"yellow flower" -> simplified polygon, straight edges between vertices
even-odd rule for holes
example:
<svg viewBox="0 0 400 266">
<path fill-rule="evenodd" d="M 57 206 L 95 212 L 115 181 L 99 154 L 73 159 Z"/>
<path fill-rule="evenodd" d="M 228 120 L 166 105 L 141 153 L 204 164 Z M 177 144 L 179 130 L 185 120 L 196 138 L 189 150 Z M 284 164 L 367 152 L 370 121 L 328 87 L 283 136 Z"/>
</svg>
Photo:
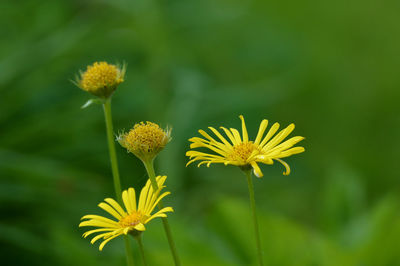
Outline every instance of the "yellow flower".
<svg viewBox="0 0 400 266">
<path fill-rule="evenodd" d="M 96 233 L 100 233 L 91 240 L 92 244 L 98 240 L 103 238 L 103 242 L 100 244 L 99 249 L 101 251 L 106 243 L 115 238 L 123 234 L 127 235 L 129 233 L 135 236 L 145 230 L 145 225 L 153 219 L 159 217 L 167 217 L 166 212 L 173 212 L 173 207 L 166 207 L 153 214 L 151 214 L 153 210 L 160 201 L 161 199 L 171 193 L 169 192 L 165 192 L 160 195 L 164 183 L 167 177 L 165 176 L 158 176 L 156 179 L 159 189 L 154 192 L 149 179 L 141 191 L 138 204 L 136 204 L 136 198 L 135 191 L 132 187 L 122 192 L 122 199 L 126 209 L 123 209 L 113 198 L 107 198 L 101 203 L 98 206 L 110 214 L 117 219 L 117 221 L 97 215 L 86 215 L 81 218 L 82 221 L 79 225 L 79 227 L 88 226 L 99 228 L 85 232 L 83 235 L 85 238 L 90 235 Z"/>
<path fill-rule="evenodd" d="M 288 164 L 281 159 L 304 151 L 304 147 L 292 147 L 305 138 L 296 136 L 282 142 L 295 128 L 294 124 L 291 124 L 273 137 L 278 130 L 280 125 L 278 123 L 274 123 L 264 138 L 263 136 L 268 124 L 268 120 L 263 120 L 260 125 L 255 141 L 249 141 L 248 135 L 244 119 L 242 115 L 239 116 L 242 122 L 242 138 L 237 130 L 232 128 L 229 130 L 221 126 L 221 128 L 227 136 L 230 142 L 213 127 L 208 128 L 218 137 L 219 141 L 212 137 L 203 130 L 198 131 L 205 138 L 194 137 L 188 140 L 191 141 L 190 148 L 192 149 L 201 147 L 206 148 L 214 152 L 214 154 L 190 150 L 185 154 L 191 158 L 187 165 L 197 161 L 202 161 L 197 165 L 207 164 L 207 168 L 212 163 L 221 163 L 239 166 L 244 169 L 252 167 L 254 174 L 258 177 L 264 176 L 257 163 L 273 164 L 273 159 L 283 164 L 286 170 L 283 174 L 286 175 L 290 174 L 290 168 Z"/>
<path fill-rule="evenodd" d="M 103 98 L 109 98 L 116 89 L 118 85 L 124 81 L 124 79 L 126 68 L 124 64 L 121 68 L 115 65 L 109 64 L 106 62 L 96 62 L 92 65 L 87 67 L 87 69 L 84 73 L 80 72 L 80 77 L 76 77 L 76 85 L 82 89 L 96 96 Z"/>
<path fill-rule="evenodd" d="M 144 162 L 151 160 L 160 152 L 171 139 L 171 129 L 162 130 L 157 124 L 150 122 L 141 122 L 135 125 L 128 133 L 123 133 L 118 136 L 117 139 L 120 144 L 130 152 L 132 153 Z"/>
</svg>

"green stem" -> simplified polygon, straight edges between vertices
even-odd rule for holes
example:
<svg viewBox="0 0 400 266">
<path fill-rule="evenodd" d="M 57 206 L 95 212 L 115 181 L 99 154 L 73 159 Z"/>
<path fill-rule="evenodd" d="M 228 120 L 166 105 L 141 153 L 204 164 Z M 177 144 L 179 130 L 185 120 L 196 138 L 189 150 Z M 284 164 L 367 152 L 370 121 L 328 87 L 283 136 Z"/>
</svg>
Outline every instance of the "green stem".
<svg viewBox="0 0 400 266">
<path fill-rule="evenodd" d="M 142 237 L 143 236 L 139 235 L 135 237 L 138 243 L 140 251 L 142 257 L 143 263 L 144 266 L 147 266 L 147 262 L 146 262 L 144 249 L 142 241 Z"/>
<path fill-rule="evenodd" d="M 134 266 L 134 262 L 132 252 L 130 245 L 129 239 L 127 235 L 124 235 L 125 249 L 126 253 L 126 257 L 127 265 L 130 266 Z"/>
<path fill-rule="evenodd" d="M 111 99 L 109 98 L 104 102 L 103 106 L 105 118 L 106 127 L 107 131 L 107 138 L 110 158 L 115 191 L 118 202 L 120 203 L 122 202 L 121 193 L 121 187 L 118 166 L 116 152 L 114 140 L 113 129 L 111 110 Z"/>
<path fill-rule="evenodd" d="M 121 187 L 117 159 L 115 146 L 113 132 L 113 128 L 111 110 L 111 98 L 109 98 L 104 101 L 103 106 L 104 113 L 107 133 L 107 138 L 112 171 L 114 187 L 117 199 L 120 204 L 122 203 L 121 192 Z M 134 262 L 132 254 L 128 237 L 124 235 L 127 263 L 128 266 L 133 266 Z"/>
<path fill-rule="evenodd" d="M 178 254 L 176 248 L 175 243 L 173 239 L 171 230 L 168 221 L 167 217 L 162 217 L 163 226 L 167 237 L 172 255 L 176 266 L 182 265 L 180 263 L 180 262 Z M 150 161 L 143 162 L 147 171 L 152 187 L 154 191 L 158 190 L 158 185 L 156 181 L 156 177 L 154 169 L 154 165 L 153 160 L 148 160 Z M 158 205 L 159 210 L 160 209 L 164 208 L 163 207 L 162 201 L 160 201 Z"/>
<path fill-rule="evenodd" d="M 253 222 L 257 249 L 259 264 L 261 266 L 263 265 L 262 251 L 258 224 L 256 211 L 256 207 L 254 193 L 254 189 L 252 179 L 251 169 L 244 171 L 247 177 L 248 186 L 249 192 L 250 203 L 251 207 Z"/>
</svg>

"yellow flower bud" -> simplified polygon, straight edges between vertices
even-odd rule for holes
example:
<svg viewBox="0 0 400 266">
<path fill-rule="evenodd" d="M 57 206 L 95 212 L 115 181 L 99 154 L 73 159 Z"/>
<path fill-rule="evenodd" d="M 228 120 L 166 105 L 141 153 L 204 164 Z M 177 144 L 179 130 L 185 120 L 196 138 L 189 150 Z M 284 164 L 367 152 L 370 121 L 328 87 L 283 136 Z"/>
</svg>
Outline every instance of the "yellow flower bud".
<svg viewBox="0 0 400 266">
<path fill-rule="evenodd" d="M 118 141 L 127 151 L 132 153 L 144 162 L 147 162 L 154 159 L 157 155 L 165 146 L 171 139 L 171 129 L 164 130 L 154 123 L 150 122 L 141 122 L 135 125 L 129 132 L 120 134 L 117 138 Z"/>
<path fill-rule="evenodd" d="M 126 70 L 125 65 L 121 67 L 103 62 L 96 62 L 92 65 L 88 66 L 85 72 L 81 72 L 79 77 L 76 80 L 76 85 L 82 89 L 96 96 L 103 98 L 109 98 L 116 89 L 118 85 L 124 81 L 125 71 Z"/>
</svg>

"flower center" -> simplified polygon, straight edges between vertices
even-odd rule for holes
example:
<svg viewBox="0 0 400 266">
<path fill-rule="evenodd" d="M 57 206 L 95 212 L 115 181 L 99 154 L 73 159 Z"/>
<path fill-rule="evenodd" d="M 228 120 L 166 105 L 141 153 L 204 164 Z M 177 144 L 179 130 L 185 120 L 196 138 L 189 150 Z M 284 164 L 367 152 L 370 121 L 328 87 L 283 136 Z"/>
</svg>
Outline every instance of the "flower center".
<svg viewBox="0 0 400 266">
<path fill-rule="evenodd" d="M 135 154 L 139 152 L 142 153 L 150 153 L 157 152 L 163 148 L 167 143 L 169 141 L 169 137 L 168 133 L 161 129 L 157 124 L 150 122 L 145 123 L 141 122 L 140 124 L 136 124 L 133 129 L 130 130 L 125 136 L 124 144 L 126 144 L 126 148 L 130 151 Z"/>
<path fill-rule="evenodd" d="M 125 217 L 119 222 L 122 227 L 131 227 L 135 226 L 140 223 L 143 216 L 140 212 L 133 211 L 135 212 L 133 212 Z"/>
<path fill-rule="evenodd" d="M 247 161 L 247 160 L 253 152 L 255 150 L 257 150 L 258 152 L 257 146 L 253 144 L 254 143 L 250 141 L 248 142 L 242 143 L 238 145 L 234 145 L 233 147 L 233 151 L 228 157 L 229 160 L 236 161 L 240 161 L 244 163 L 248 162 Z"/>
<path fill-rule="evenodd" d="M 118 80 L 118 68 L 105 62 L 95 62 L 92 66 L 88 66 L 87 70 L 82 76 L 81 85 L 84 90 L 91 92 L 97 91 L 99 89 L 105 87 L 111 87 L 117 84 L 122 82 L 122 80 Z"/>
</svg>

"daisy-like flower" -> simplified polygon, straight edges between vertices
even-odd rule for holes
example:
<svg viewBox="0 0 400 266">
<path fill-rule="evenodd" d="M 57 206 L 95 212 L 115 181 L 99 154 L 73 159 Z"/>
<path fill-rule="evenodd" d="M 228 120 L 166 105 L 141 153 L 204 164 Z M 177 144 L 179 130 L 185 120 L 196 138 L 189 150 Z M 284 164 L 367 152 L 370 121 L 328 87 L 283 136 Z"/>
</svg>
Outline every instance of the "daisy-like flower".
<svg viewBox="0 0 400 266">
<path fill-rule="evenodd" d="M 86 215 L 81 218 L 82 221 L 79 225 L 79 227 L 87 226 L 94 227 L 98 227 L 98 229 L 89 230 L 82 235 L 86 238 L 86 237 L 95 233 L 100 233 L 91 240 L 92 244 L 98 240 L 103 239 L 102 243 L 100 244 L 99 249 L 101 251 L 107 242 L 123 234 L 127 235 L 129 233 L 136 236 L 145 230 L 145 225 L 153 219 L 159 217 L 167 217 L 166 212 L 173 212 L 173 207 L 166 207 L 153 214 L 152 215 L 153 210 L 161 200 L 171 192 L 165 192 L 160 195 L 161 190 L 165 187 L 164 183 L 167 177 L 165 176 L 158 176 L 156 179 L 158 186 L 158 190 L 154 191 L 149 180 L 143 188 L 140 193 L 138 205 L 136 203 L 135 189 L 131 188 L 122 192 L 122 199 L 126 209 L 123 209 L 113 198 L 107 198 L 101 203 L 98 206 L 117 219 L 116 221 L 99 215 Z"/>
<path fill-rule="evenodd" d="M 121 67 L 105 62 L 96 62 L 92 65 L 88 66 L 85 72 L 80 72 L 80 76 L 76 78 L 75 84 L 82 89 L 96 96 L 103 98 L 109 98 L 116 89 L 118 85 L 123 83 L 126 70 L 125 64 Z"/>
<path fill-rule="evenodd" d="M 187 151 L 186 155 L 190 157 L 190 161 L 186 164 L 188 165 L 196 161 L 202 161 L 197 165 L 207 164 L 207 168 L 212 163 L 223 163 L 226 165 L 235 165 L 245 169 L 252 167 L 254 174 L 258 177 L 262 177 L 263 174 L 257 163 L 262 163 L 271 165 L 275 160 L 281 163 L 285 168 L 284 176 L 290 174 L 290 168 L 288 164 L 281 159 L 292 155 L 304 152 L 304 147 L 293 147 L 295 144 L 304 139 L 304 137 L 296 136 L 282 142 L 295 128 L 293 123 L 275 135 L 281 125 L 275 122 L 264 137 L 264 133 L 268 125 L 268 120 L 264 119 L 261 123 L 255 141 L 249 141 L 249 139 L 244 119 L 241 114 L 239 117 L 242 122 L 242 137 L 236 129 L 232 128 L 228 129 L 221 127 L 230 141 L 230 142 L 213 127 L 208 128 L 217 136 L 218 140 L 212 137 L 203 130 L 197 131 L 205 138 L 195 137 L 189 139 L 191 149 L 200 148 L 205 148 L 210 150 L 215 153 L 209 153 L 192 150 Z"/>
<path fill-rule="evenodd" d="M 158 125 L 154 123 L 146 121 L 146 123 L 142 122 L 135 124 L 133 128 L 129 132 L 120 134 L 117 138 L 117 140 L 120 144 L 122 146 L 127 149 L 127 151 L 132 153 L 144 162 L 150 161 L 156 157 L 156 156 L 165 146 L 171 139 L 171 129 L 164 130 Z"/>
</svg>

